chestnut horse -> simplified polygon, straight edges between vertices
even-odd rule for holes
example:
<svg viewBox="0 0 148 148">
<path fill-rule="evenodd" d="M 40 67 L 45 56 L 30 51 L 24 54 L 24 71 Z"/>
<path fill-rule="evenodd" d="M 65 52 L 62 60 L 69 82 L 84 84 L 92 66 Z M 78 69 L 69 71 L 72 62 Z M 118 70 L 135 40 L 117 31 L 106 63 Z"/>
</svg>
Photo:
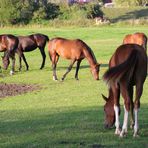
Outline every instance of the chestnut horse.
<svg viewBox="0 0 148 148">
<path fill-rule="evenodd" d="M 123 44 L 128 44 L 129 43 L 133 44 L 137 44 L 143 47 L 147 53 L 147 36 L 143 33 L 136 32 L 138 33 L 130 34 L 126 35 L 123 41 Z M 147 58 L 147 62 L 148 63 L 148 60 Z M 147 66 L 148 66 L 148 64 L 147 63 Z M 147 69 L 148 71 L 148 68 Z"/>
<path fill-rule="evenodd" d="M 77 62 L 76 72 L 75 73 L 75 79 L 78 80 L 78 73 L 81 61 L 85 58 L 87 59 L 90 65 L 91 69 L 91 71 L 95 79 L 98 80 L 99 78 L 99 72 L 100 64 L 98 64 L 94 54 L 92 50 L 88 47 L 86 43 L 79 39 L 72 40 L 61 38 L 55 38 L 51 40 L 50 40 L 48 44 L 48 50 L 50 58 L 52 62 L 53 74 L 53 80 L 58 80 L 57 78 L 56 71 L 56 67 L 59 57 L 60 56 L 66 59 L 72 60 L 68 68 L 67 69 L 66 73 L 63 75 L 62 80 L 64 80 L 66 76 L 71 70 L 75 62 Z"/>
<path fill-rule="evenodd" d="M 19 56 L 19 69 L 21 72 L 22 66 L 22 62 L 21 62 L 23 58 L 23 60 L 26 66 L 26 70 L 30 69 L 29 68 L 29 66 L 24 55 L 24 52 L 29 52 L 34 50 L 38 48 L 39 48 L 42 56 L 43 61 L 42 62 L 40 69 L 42 69 L 44 67 L 45 63 L 46 55 L 44 49 L 47 41 L 49 41 L 49 40 L 48 36 L 47 36 L 43 34 L 31 34 L 33 35 L 25 36 L 18 36 L 19 41 L 19 45 L 18 46 L 17 51 L 16 51 Z M 7 60 L 9 60 L 8 58 Z"/>
<path fill-rule="evenodd" d="M 128 114 L 131 109 L 132 114 L 133 116 L 133 108 L 134 110 L 135 116 L 133 122 L 132 120 L 132 125 L 134 128 L 134 137 L 138 135 L 138 111 L 140 107 L 140 98 L 142 94 L 143 90 L 143 85 L 146 78 L 147 72 L 147 56 L 145 51 L 143 47 L 136 44 L 126 44 L 124 45 L 119 46 L 111 58 L 109 64 L 109 69 L 105 73 L 103 77 L 106 82 L 108 83 L 109 87 L 109 97 L 107 98 L 103 95 L 102 95 L 106 102 L 104 109 L 106 117 L 105 118 L 105 127 L 109 128 L 110 127 L 115 123 L 116 128 L 115 133 L 120 135 L 120 137 L 122 137 L 126 134 L 127 130 L 128 122 Z M 120 104 L 119 100 L 120 96 L 120 91 L 122 95 L 124 100 L 124 120 L 122 128 L 122 131 L 120 131 L 119 119 L 120 109 Z M 136 87 L 136 91 L 135 100 L 133 103 L 133 88 L 134 84 Z"/>
<path fill-rule="evenodd" d="M 126 35 L 123 41 L 123 44 L 128 44 L 129 43 L 133 44 L 137 44 L 141 46 L 145 49 L 146 52 L 147 50 L 147 36 L 143 33 L 142 33 L 136 32 L 138 33 L 130 34 Z"/>
<path fill-rule="evenodd" d="M 8 63 L 10 63 L 7 59 L 11 58 L 12 60 L 12 67 L 10 73 L 11 74 L 15 73 L 14 72 L 15 60 L 15 53 L 18 46 L 19 41 L 17 37 L 13 35 L 9 34 L 4 34 L 0 35 L 0 52 L 5 52 L 5 56 L 1 58 L 3 59 L 2 60 L 7 64 L 3 64 L 4 69 L 7 69 L 8 66 L 6 66 L 10 64 Z"/>
</svg>

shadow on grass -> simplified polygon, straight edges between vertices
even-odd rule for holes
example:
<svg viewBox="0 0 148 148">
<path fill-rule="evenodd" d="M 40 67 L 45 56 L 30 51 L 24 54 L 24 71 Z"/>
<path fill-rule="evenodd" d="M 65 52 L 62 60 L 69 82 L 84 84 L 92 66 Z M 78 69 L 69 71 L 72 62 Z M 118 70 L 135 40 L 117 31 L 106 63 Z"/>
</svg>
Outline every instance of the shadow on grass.
<svg viewBox="0 0 148 148">
<path fill-rule="evenodd" d="M 113 24 L 114 23 L 115 23 L 119 21 L 125 21 L 131 19 L 138 19 L 148 17 L 148 7 L 147 9 L 135 10 L 136 11 L 127 12 L 127 13 L 123 15 L 118 17 L 111 20 Z"/>
<path fill-rule="evenodd" d="M 5 116 L 1 118 L 0 125 L 0 147 L 5 147 L 3 146 L 10 147 L 91 147 L 95 148 L 110 147 L 125 147 L 129 146 L 134 147 L 139 143 L 141 144 L 141 147 L 145 147 L 147 142 L 146 137 L 148 137 L 148 126 L 147 117 L 148 115 L 146 111 L 148 107 L 148 105 L 142 105 L 139 118 L 140 126 L 141 132 L 142 130 L 141 137 L 143 138 L 133 139 L 132 136 L 132 132 L 129 128 L 128 136 L 125 141 L 114 136 L 114 129 L 108 130 L 104 129 L 103 124 L 104 120 L 103 113 L 103 107 L 98 107 L 96 106 L 88 108 L 83 108 L 80 110 L 79 108 L 67 109 L 63 111 L 56 109 L 55 113 L 51 114 L 48 109 L 28 110 L 22 110 L 14 111 L 16 110 L 2 111 L 1 109 L 1 116 L 5 111 Z M 130 142 L 132 137 L 132 143 Z"/>
</svg>

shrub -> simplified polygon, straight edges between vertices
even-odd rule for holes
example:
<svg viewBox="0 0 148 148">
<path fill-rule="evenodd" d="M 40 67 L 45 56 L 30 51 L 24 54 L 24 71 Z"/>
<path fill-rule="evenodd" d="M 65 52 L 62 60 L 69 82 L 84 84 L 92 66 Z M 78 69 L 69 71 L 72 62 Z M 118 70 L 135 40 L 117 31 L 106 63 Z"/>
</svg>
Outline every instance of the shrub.
<svg viewBox="0 0 148 148">
<path fill-rule="evenodd" d="M 100 6 L 96 3 L 91 3 L 83 5 L 75 4 L 71 6 L 70 6 L 63 4 L 60 5 L 60 13 L 59 18 L 62 19 L 70 20 L 71 19 L 80 19 L 78 18 L 85 19 L 92 19 L 98 16 L 102 16 L 103 14 L 101 10 L 100 11 Z"/>
</svg>

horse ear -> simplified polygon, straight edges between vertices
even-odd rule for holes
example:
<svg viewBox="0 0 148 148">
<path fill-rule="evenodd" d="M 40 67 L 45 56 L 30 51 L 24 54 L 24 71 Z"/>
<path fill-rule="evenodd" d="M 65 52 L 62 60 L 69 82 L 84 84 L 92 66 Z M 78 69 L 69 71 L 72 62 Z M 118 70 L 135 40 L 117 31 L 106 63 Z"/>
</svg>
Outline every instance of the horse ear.
<svg viewBox="0 0 148 148">
<path fill-rule="evenodd" d="M 103 63 L 98 63 L 99 66 L 103 65 L 101 64 Z"/>
<path fill-rule="evenodd" d="M 107 102 L 108 100 L 109 99 L 102 94 L 103 99 Z"/>
</svg>

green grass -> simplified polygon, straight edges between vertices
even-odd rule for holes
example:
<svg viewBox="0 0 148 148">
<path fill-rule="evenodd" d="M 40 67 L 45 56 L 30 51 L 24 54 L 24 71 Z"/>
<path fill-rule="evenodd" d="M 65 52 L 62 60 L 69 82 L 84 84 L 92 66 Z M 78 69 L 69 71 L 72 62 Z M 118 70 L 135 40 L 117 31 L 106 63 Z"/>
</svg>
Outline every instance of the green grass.
<svg viewBox="0 0 148 148">
<path fill-rule="evenodd" d="M 104 102 L 101 96 L 102 93 L 107 95 L 107 87 L 102 80 L 98 81 L 95 81 L 92 76 L 86 60 L 82 61 L 81 68 L 79 72 L 80 81 L 75 81 L 74 76 L 75 68 L 70 72 L 64 82 L 54 82 L 52 79 L 52 74 L 51 63 L 48 56 L 47 57 L 45 68 L 43 70 L 39 70 L 41 62 L 41 56 L 38 49 L 29 53 L 25 53 L 28 62 L 30 66 L 30 70 L 26 72 L 24 64 L 22 72 L 18 72 L 18 60 L 16 67 L 16 74 L 12 76 L 9 75 L 9 70 L 3 71 L 4 77 L 0 78 L 0 82 L 9 83 L 20 83 L 39 84 L 43 87 L 41 90 L 13 97 L 8 97 L 0 100 L 0 148 L 43 148 L 47 147 L 52 148 L 62 148 L 95 147 L 132 148 L 143 148 L 148 146 L 147 142 L 148 132 L 148 98 L 147 100 L 148 92 L 148 82 L 146 79 L 143 95 L 141 98 L 141 107 L 139 115 L 140 133 L 140 138 L 132 138 L 132 129 L 129 129 L 127 138 L 121 139 L 114 135 L 114 130 L 116 129 L 107 130 L 103 128 L 104 117 L 103 108 Z M 12 33 L 16 35 L 24 35 L 38 32 L 46 34 L 51 38 L 58 36 L 69 38 L 79 38 L 85 41 L 93 50 L 98 61 L 102 63 L 100 74 L 100 79 L 107 68 L 108 61 L 117 46 L 121 44 L 123 38 L 126 34 L 140 31 L 146 33 L 148 36 L 148 31 L 146 27 L 130 27 L 126 28 L 116 27 L 111 27 L 77 28 L 62 28 L 58 29 L 52 28 L 9 28 L 1 29 L 0 33 Z M 60 59 L 57 69 L 58 76 L 60 79 L 65 71 L 69 61 Z M 122 110 L 121 120 L 123 120 L 123 112 Z M 1 52 L 0 55 L 4 55 Z"/>
</svg>

